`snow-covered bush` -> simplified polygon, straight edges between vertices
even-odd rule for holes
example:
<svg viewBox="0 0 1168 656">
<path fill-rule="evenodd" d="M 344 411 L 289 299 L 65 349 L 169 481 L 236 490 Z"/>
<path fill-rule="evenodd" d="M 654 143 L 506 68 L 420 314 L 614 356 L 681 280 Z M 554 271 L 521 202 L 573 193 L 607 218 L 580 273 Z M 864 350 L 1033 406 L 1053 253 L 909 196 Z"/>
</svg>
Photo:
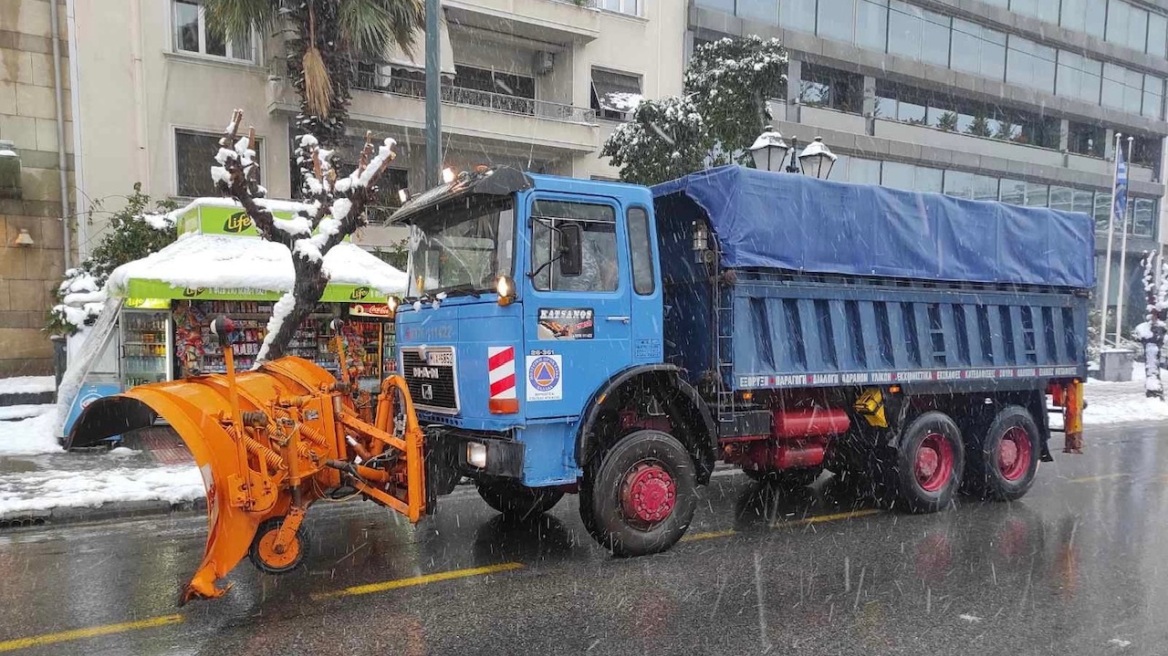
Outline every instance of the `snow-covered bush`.
<svg viewBox="0 0 1168 656">
<path fill-rule="evenodd" d="M 176 205 L 170 200 L 152 202 L 150 197 L 142 193 L 140 183 L 135 183 L 132 195 L 125 197 L 126 205 L 110 215 L 107 228 L 98 244 L 78 266 L 67 271 L 55 294 L 55 304 L 48 314 L 45 330 L 51 334 L 72 335 L 86 325 L 92 325 L 107 298 L 103 288 L 111 272 L 121 265 L 144 257 L 172 243 L 176 238 L 176 230 L 168 214 Z M 102 201 L 95 201 L 90 207 L 90 215 L 105 213 Z"/>
<path fill-rule="evenodd" d="M 749 148 L 771 119 L 766 100 L 785 94 L 787 53 L 777 40 L 752 36 L 738 39 L 725 38 L 698 47 L 686 71 L 684 96 L 642 101 L 637 107 L 631 121 L 618 127 L 606 142 L 601 154 L 610 158 L 613 165 L 619 168 L 622 181 L 644 184 L 655 184 L 711 166 L 734 163 L 752 166 Z"/>
<path fill-rule="evenodd" d="M 1160 363 L 1163 357 L 1165 337 L 1168 333 L 1168 265 L 1159 262 L 1160 258 L 1153 252 L 1148 252 L 1143 259 L 1144 274 L 1143 281 L 1147 302 L 1145 308 L 1145 320 L 1136 326 L 1132 336 L 1141 343 L 1145 369 L 1145 388 L 1147 396 L 1163 398 L 1163 384 L 1160 378 Z M 1160 263 L 1160 275 L 1157 281 L 1157 263 Z"/>
</svg>

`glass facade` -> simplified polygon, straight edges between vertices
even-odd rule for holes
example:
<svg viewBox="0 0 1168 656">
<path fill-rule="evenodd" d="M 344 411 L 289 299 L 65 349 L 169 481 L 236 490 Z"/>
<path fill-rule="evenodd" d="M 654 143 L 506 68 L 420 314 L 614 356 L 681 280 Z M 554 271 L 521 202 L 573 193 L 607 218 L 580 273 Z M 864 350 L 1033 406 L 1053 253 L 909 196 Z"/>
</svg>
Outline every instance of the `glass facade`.
<svg viewBox="0 0 1168 656">
<path fill-rule="evenodd" d="M 1163 117 L 1164 79 L 1066 50 L 1061 50 L 973 22 L 926 10 L 902 0 L 695 0 L 697 5 L 783 28 L 818 34 L 822 37 L 976 75 L 1157 119 Z M 990 3 L 1005 8 L 1162 57 L 1168 52 L 1168 18 L 1120 0 L 995 0 Z"/>
<path fill-rule="evenodd" d="M 899 189 L 935 192 L 971 200 L 995 200 L 1016 205 L 1046 207 L 1059 210 L 1080 212 L 1095 216 L 1098 231 L 1107 231 L 1111 206 L 1110 190 L 1091 190 L 982 175 L 963 171 L 942 169 L 918 165 L 840 155 L 832 172 L 832 180 L 881 185 Z M 1157 199 L 1133 197 L 1129 203 L 1129 234 L 1138 237 L 1155 238 L 1157 223 Z"/>
</svg>

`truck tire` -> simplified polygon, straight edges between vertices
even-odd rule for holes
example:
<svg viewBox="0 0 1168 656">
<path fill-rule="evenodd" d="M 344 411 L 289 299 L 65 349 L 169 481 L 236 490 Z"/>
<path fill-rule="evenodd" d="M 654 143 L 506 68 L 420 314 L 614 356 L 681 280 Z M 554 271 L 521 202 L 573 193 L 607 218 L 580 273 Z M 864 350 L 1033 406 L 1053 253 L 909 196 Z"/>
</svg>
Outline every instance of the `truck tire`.
<svg viewBox="0 0 1168 656">
<path fill-rule="evenodd" d="M 966 474 L 969 490 L 987 499 L 1002 501 L 1017 500 L 1026 494 L 1034 482 L 1040 456 L 1041 446 L 1039 430 L 1030 413 L 1020 406 L 1008 406 L 998 413 L 979 443 L 970 445 L 968 470 Z"/>
<path fill-rule="evenodd" d="M 580 495 L 581 519 L 591 535 L 604 547 L 619 556 L 640 556 L 665 551 L 678 541 L 689 527 L 696 507 L 696 476 L 692 457 L 678 440 L 666 433 L 653 430 L 642 430 L 626 436 L 605 453 L 594 470 L 585 474 Z"/>
<path fill-rule="evenodd" d="M 896 499 L 912 513 L 927 513 L 936 512 L 948 506 L 960 485 L 965 455 L 960 429 L 952 419 L 942 412 L 929 411 L 914 419 L 902 432 L 897 449 L 879 464 L 893 464 L 884 473 L 887 481 L 896 493 Z"/>
<path fill-rule="evenodd" d="M 538 516 L 552 509 L 564 495 L 561 491 L 543 488 L 531 488 L 514 481 L 476 480 L 475 484 L 481 498 L 492 508 L 510 519 L 523 520 Z"/>
</svg>

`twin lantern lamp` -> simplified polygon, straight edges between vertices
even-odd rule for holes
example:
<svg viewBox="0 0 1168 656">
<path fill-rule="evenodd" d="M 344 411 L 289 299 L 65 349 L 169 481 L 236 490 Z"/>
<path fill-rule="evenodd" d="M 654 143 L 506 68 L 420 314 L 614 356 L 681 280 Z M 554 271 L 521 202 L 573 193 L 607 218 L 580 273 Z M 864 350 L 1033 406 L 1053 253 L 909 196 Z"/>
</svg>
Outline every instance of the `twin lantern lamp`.
<svg viewBox="0 0 1168 656">
<path fill-rule="evenodd" d="M 782 135 L 771 126 L 767 126 L 750 148 L 756 169 L 774 172 L 802 173 L 820 179 L 827 179 L 837 158 L 823 142 L 821 137 L 817 137 L 799 153 L 798 148 L 798 140 L 793 138 L 789 147 Z M 790 163 L 784 167 L 788 154 L 790 154 Z"/>
</svg>

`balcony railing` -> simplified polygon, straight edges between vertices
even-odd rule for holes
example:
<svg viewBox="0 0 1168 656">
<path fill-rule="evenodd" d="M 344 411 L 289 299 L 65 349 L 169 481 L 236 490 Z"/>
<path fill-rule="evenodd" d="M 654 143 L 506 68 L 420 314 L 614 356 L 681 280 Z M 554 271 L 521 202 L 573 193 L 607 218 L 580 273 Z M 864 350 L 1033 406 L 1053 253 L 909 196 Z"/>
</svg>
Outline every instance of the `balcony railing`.
<svg viewBox="0 0 1168 656">
<path fill-rule="evenodd" d="M 480 108 L 507 114 L 531 116 L 543 119 L 575 123 L 594 123 L 596 118 L 594 110 L 557 103 L 454 86 L 444 82 L 439 89 L 442 102 L 455 105 Z M 370 71 L 359 71 L 355 77 L 353 88 L 361 90 L 418 98 L 425 98 L 425 81 L 412 79 L 392 77 L 388 79 Z"/>
</svg>

